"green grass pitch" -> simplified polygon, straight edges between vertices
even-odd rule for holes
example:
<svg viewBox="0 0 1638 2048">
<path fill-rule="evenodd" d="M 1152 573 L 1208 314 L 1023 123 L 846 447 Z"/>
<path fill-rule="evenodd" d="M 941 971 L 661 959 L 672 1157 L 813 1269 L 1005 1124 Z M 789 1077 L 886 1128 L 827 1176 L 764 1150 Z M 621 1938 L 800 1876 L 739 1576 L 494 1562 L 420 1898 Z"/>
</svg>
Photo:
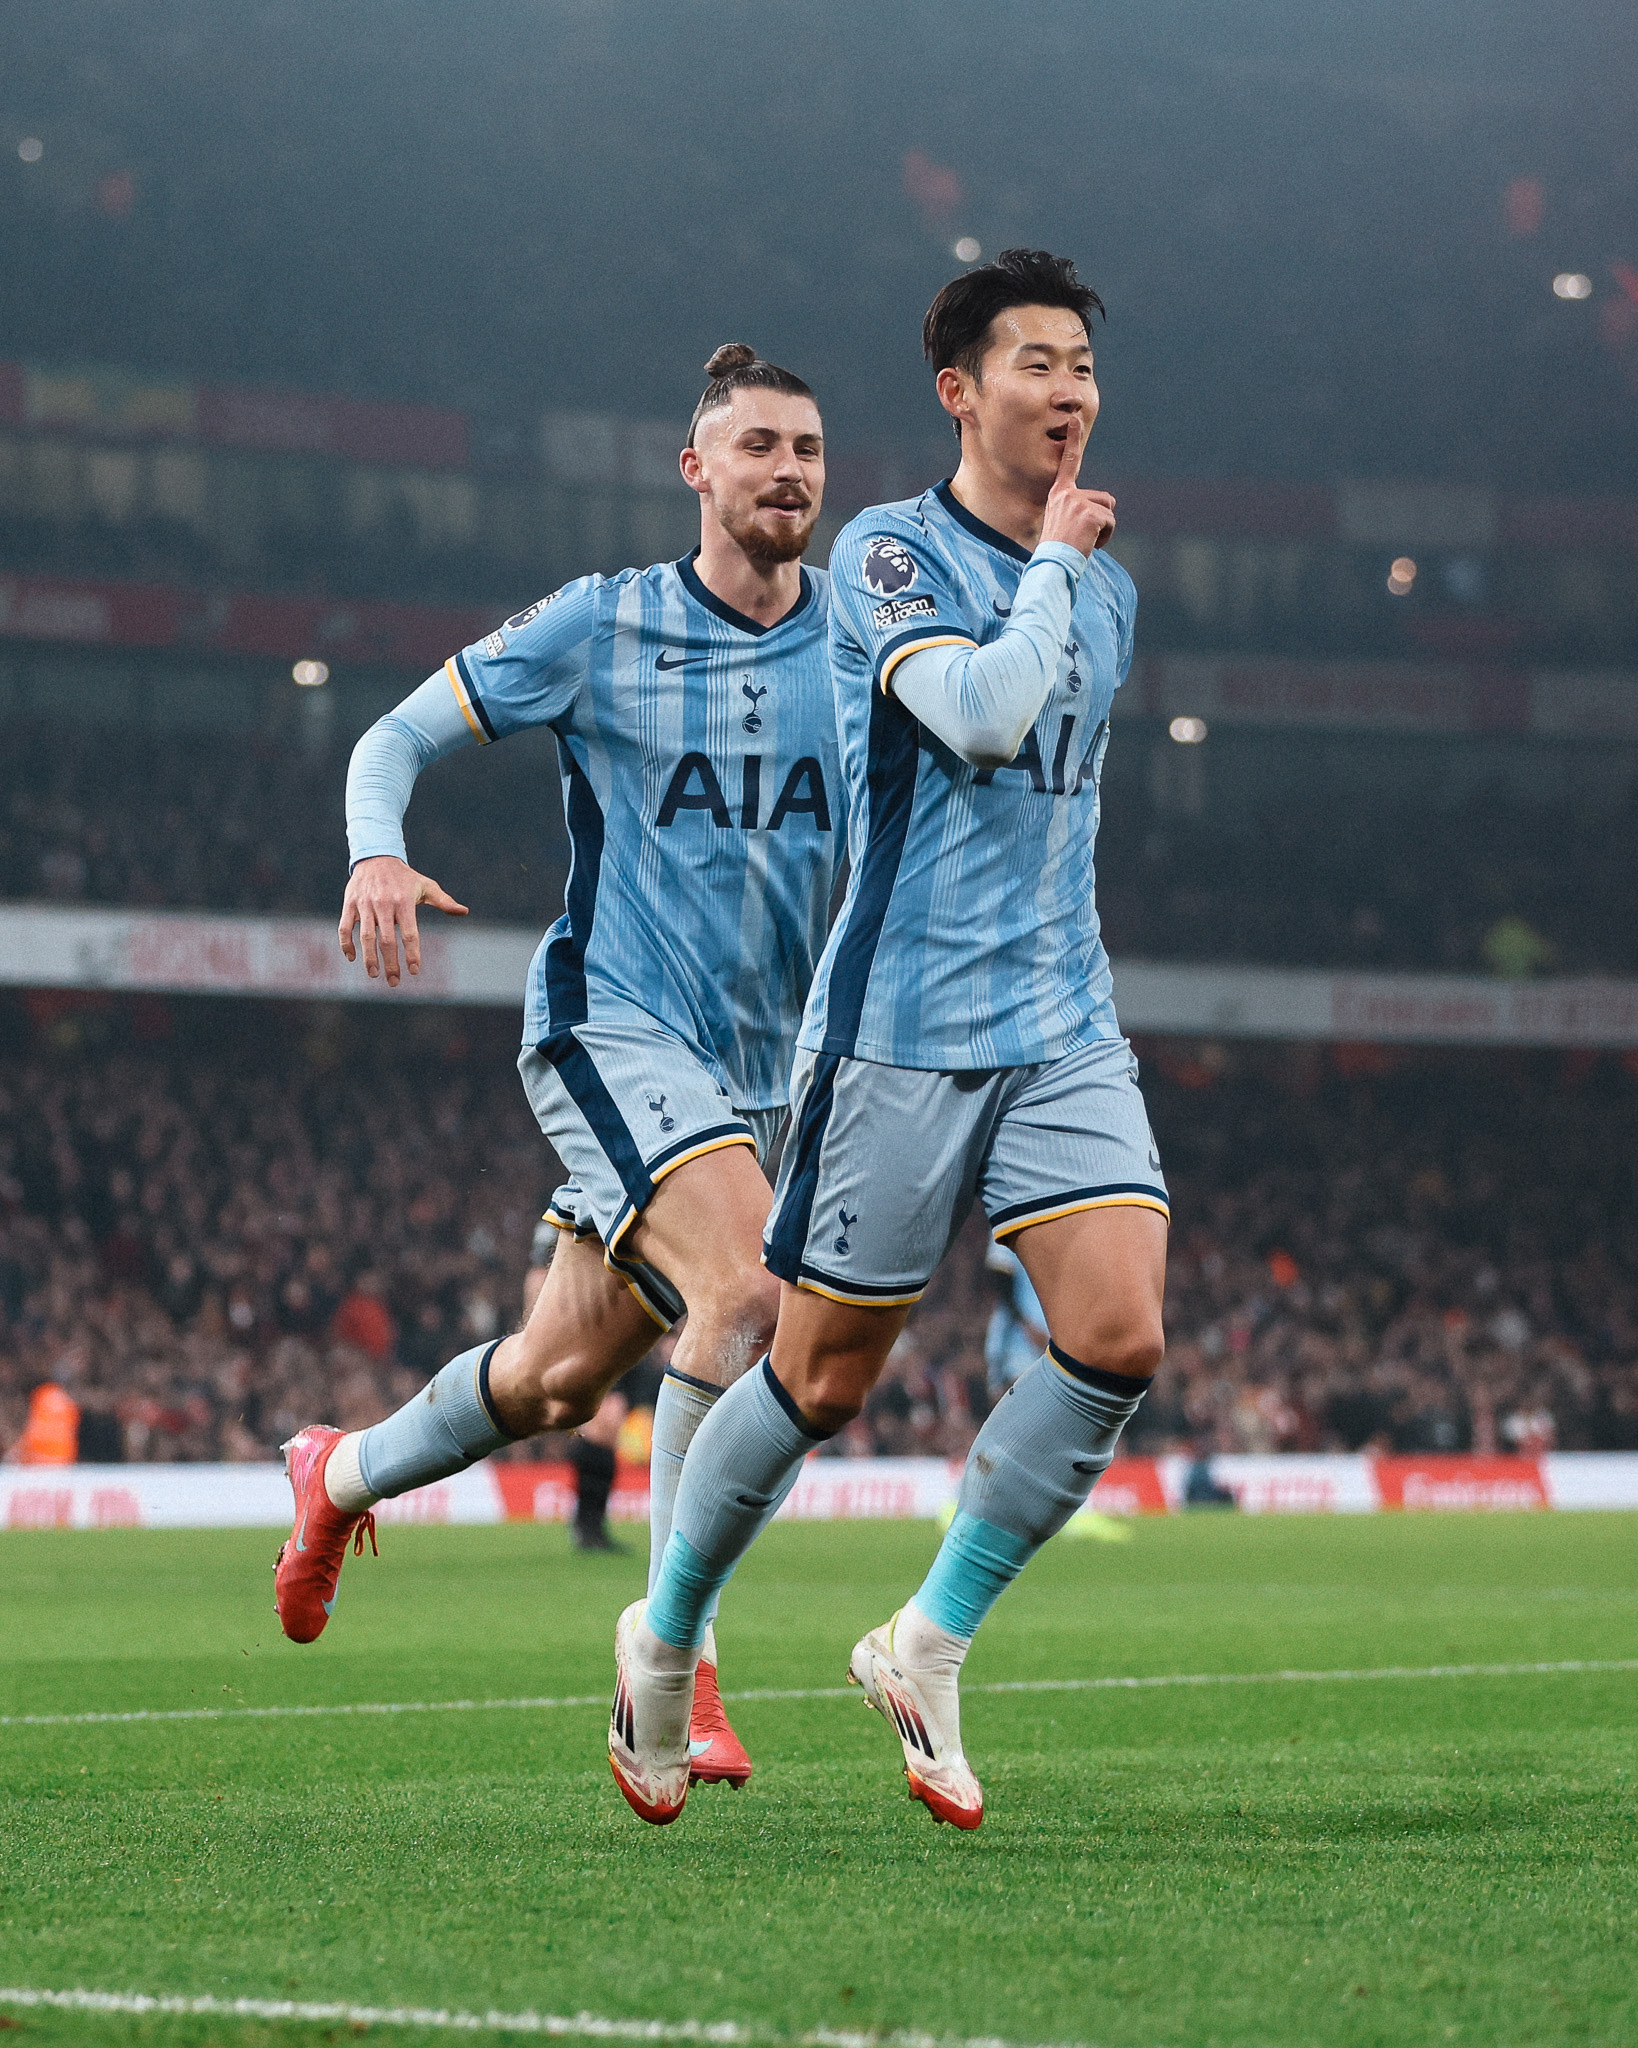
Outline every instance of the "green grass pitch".
<svg viewBox="0 0 1638 2048">
<path fill-rule="evenodd" d="M 1392 2048 L 1638 2042 L 1638 1671 L 1336 1680 L 1131 1690 L 982 1692 L 998 1681 L 1638 1658 L 1638 1519 L 1542 1515 L 1154 1520 L 1125 1545 L 1055 1542 L 997 1608 L 968 1664 L 967 1747 L 986 1786 L 990 1818 L 973 1836 L 937 1827 L 905 1796 L 896 1741 L 856 1697 L 743 1701 L 732 1710 L 758 1766 L 751 1789 L 697 1791 L 677 1825 L 653 1831 L 628 1814 L 606 1769 L 602 1707 L 0 1728 L 0 1985 L 717 2021 L 788 2034 L 883 2030 L 1122 2048 Z M 22 1533 L 0 1536 L 0 1715 L 608 1693 L 614 1615 L 641 1587 L 641 1560 L 576 1557 L 559 1528 L 386 1529 L 381 1560 L 349 1560 L 336 1621 L 315 1647 L 285 1644 L 273 1617 L 269 1533 Z M 928 1524 L 778 1525 L 730 1586 L 720 1627 L 725 1690 L 836 1687 L 852 1640 L 912 1590 L 936 1542 Z M 102 2016 L 0 2007 L 7 2041 L 300 2044 L 355 2038 L 357 2027 L 231 2018 Z M 383 2042 L 449 2042 L 450 2034 L 371 2026 Z"/>
</svg>

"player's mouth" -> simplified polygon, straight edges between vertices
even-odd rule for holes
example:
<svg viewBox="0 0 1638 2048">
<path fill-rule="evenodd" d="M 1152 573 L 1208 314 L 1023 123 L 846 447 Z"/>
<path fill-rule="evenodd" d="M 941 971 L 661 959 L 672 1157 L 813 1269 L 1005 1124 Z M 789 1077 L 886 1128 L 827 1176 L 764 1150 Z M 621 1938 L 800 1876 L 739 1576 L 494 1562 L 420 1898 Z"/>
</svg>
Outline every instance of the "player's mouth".
<svg viewBox="0 0 1638 2048">
<path fill-rule="evenodd" d="M 798 513 L 808 510 L 812 501 L 805 496 L 783 495 L 785 496 L 765 498 L 759 501 L 759 508 L 788 513 Z"/>
</svg>

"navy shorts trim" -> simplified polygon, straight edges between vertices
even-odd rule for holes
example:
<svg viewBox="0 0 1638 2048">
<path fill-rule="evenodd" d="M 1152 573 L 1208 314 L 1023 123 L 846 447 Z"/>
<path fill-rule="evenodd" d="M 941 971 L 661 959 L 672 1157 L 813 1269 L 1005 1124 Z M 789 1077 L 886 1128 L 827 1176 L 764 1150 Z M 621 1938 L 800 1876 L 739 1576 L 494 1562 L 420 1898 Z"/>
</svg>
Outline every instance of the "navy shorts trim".
<svg viewBox="0 0 1638 2048">
<path fill-rule="evenodd" d="M 1154 1205 L 1170 1213 L 1169 1199 L 1165 1189 L 1142 1183 L 1115 1183 L 1071 1190 L 1052 1196 L 1011 1205 L 995 1214 L 990 1220 L 993 1233 L 999 1235 L 1048 1211 L 1071 1211 L 1100 1204 L 1119 1207 L 1121 1197 L 1142 1198 L 1138 1205 Z"/>
</svg>

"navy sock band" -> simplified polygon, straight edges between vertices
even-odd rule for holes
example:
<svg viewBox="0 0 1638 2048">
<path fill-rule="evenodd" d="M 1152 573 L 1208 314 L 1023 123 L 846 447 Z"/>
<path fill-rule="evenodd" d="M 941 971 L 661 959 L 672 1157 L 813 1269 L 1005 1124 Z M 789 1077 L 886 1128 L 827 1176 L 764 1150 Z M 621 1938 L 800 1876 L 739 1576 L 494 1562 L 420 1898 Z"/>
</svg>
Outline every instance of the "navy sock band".
<svg viewBox="0 0 1638 2048">
<path fill-rule="evenodd" d="M 381 1422 L 363 1431 L 358 1444 L 359 1473 L 369 1493 L 390 1498 L 459 1472 L 515 1439 L 496 1419 L 486 1382 L 489 1362 L 497 1343 L 471 1347 L 444 1366 L 417 1395 Z"/>
<path fill-rule="evenodd" d="M 486 1415 L 496 1430 L 514 1441 L 518 1440 L 506 1427 L 498 1415 L 491 1393 L 489 1377 L 491 1361 L 502 1340 L 496 1340 L 485 1351 L 479 1363 L 476 1378 L 477 1392 Z"/>
<path fill-rule="evenodd" d="M 1130 1400 L 1140 1398 L 1152 1383 L 1149 1378 L 1123 1375 L 1083 1363 L 1070 1356 L 1054 1342 L 1048 1346 L 1051 1357 L 1064 1371 L 1085 1384 L 1121 1398 Z"/>
<path fill-rule="evenodd" d="M 806 1436 L 815 1442 L 828 1442 L 835 1432 L 819 1430 L 813 1427 L 773 1370 L 770 1357 L 765 1356 L 762 1362 L 762 1370 L 769 1388 L 792 1424 Z"/>
<path fill-rule="evenodd" d="M 724 1391 L 721 1386 L 692 1376 L 681 1371 L 671 1364 L 667 1364 L 663 1375 L 710 1398 L 714 1398 Z"/>
</svg>

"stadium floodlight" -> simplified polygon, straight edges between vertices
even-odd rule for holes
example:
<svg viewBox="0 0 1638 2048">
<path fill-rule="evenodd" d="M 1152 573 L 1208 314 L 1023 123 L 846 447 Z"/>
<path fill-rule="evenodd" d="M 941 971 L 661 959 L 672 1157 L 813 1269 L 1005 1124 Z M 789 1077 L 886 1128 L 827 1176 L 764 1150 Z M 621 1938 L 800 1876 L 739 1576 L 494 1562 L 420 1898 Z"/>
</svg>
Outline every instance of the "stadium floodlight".
<svg viewBox="0 0 1638 2048">
<path fill-rule="evenodd" d="M 327 664 L 319 660 L 306 659 L 295 662 L 292 671 L 293 680 L 299 686 L 306 688 L 322 686 L 328 682 L 330 673 Z"/>
<path fill-rule="evenodd" d="M 978 240 L 971 236 L 963 236 L 954 241 L 952 254 L 962 263 L 976 263 L 982 255 L 982 247 Z"/>
<path fill-rule="evenodd" d="M 1555 275 L 1552 281 L 1552 290 L 1560 299 L 1574 301 L 1585 300 L 1591 296 L 1593 288 L 1591 279 L 1587 275 L 1580 273 L 1565 272 Z"/>
<path fill-rule="evenodd" d="M 1398 596 L 1408 595 L 1414 585 L 1418 571 L 1416 562 L 1408 557 L 1398 557 L 1391 563 L 1387 578 L 1387 588 L 1391 595 Z"/>
<path fill-rule="evenodd" d="M 1200 744 L 1207 738 L 1208 730 L 1206 721 L 1196 716 L 1180 716 L 1171 720 L 1168 729 L 1171 739 L 1178 743 L 1188 745 Z"/>
<path fill-rule="evenodd" d="M 23 162 L 32 164 L 40 161 L 44 152 L 43 142 L 37 137 L 29 136 L 20 140 L 17 147 L 17 154 Z"/>
</svg>

